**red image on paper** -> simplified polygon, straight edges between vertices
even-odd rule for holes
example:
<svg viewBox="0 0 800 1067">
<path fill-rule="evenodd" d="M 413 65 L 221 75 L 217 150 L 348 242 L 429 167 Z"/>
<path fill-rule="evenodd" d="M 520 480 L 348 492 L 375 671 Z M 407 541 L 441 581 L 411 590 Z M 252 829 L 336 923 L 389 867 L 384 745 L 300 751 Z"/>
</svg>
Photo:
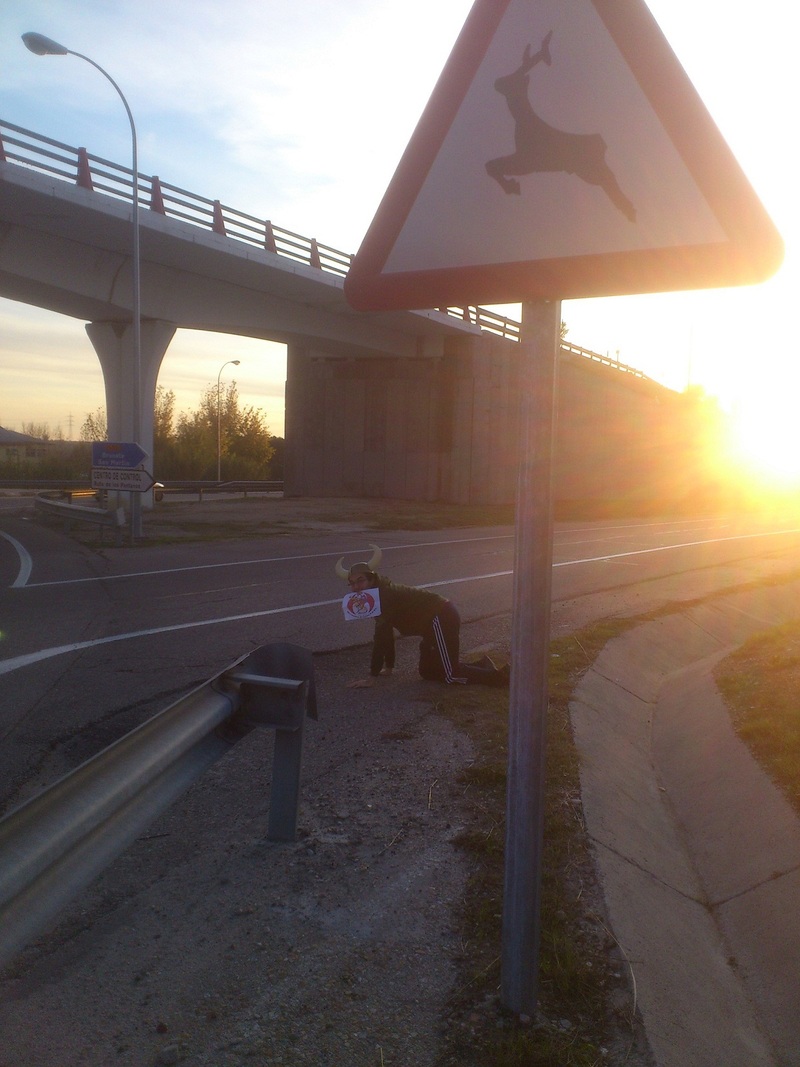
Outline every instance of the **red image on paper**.
<svg viewBox="0 0 800 1067">
<path fill-rule="evenodd" d="M 369 619 L 381 614 L 379 590 L 375 589 L 352 592 L 345 595 L 342 601 L 343 612 L 346 620 L 351 621 Z"/>
</svg>

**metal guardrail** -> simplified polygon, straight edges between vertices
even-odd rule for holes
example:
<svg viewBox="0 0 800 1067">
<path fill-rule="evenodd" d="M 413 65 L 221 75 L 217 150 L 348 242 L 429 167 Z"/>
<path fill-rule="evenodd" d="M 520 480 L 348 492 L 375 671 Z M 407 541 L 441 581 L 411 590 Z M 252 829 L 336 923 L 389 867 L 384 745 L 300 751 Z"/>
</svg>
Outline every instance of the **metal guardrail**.
<svg viewBox="0 0 800 1067">
<path fill-rule="evenodd" d="M 269 220 L 250 215 L 232 207 L 161 181 L 159 177 L 137 173 L 137 187 L 141 203 L 154 212 L 184 221 L 318 269 L 344 277 L 349 271 L 352 255 L 322 243 L 276 226 Z M 0 119 L 0 162 L 10 162 L 56 177 L 128 202 L 132 201 L 133 181 L 131 169 L 87 152 L 85 148 L 76 148 Z M 517 321 L 479 305 L 443 307 L 435 310 L 510 340 L 519 341 L 521 324 Z M 564 343 L 562 349 L 585 356 L 624 373 L 631 373 L 640 378 L 648 377 L 631 367 L 577 346 Z"/>
<path fill-rule="evenodd" d="M 170 481 L 161 485 L 155 492 L 155 499 L 158 501 L 173 493 L 197 492 L 199 501 L 206 495 L 220 493 L 240 493 L 246 498 L 248 494 L 261 493 L 282 493 L 284 489 L 284 481 L 236 480 L 225 482 L 191 481 Z"/>
<path fill-rule="evenodd" d="M 197 492 L 201 500 L 204 494 L 222 493 L 242 493 L 245 497 L 249 493 L 281 493 L 284 489 L 284 482 L 280 480 L 231 480 L 227 482 L 221 482 L 202 480 L 187 480 L 183 481 L 172 481 L 166 484 L 158 483 L 154 491 L 157 499 L 174 492 Z M 65 499 L 59 500 L 45 497 L 39 498 L 47 501 L 48 510 L 58 511 L 53 505 L 59 503 L 63 505 L 72 504 L 76 499 L 89 498 L 99 499 L 104 495 L 102 490 L 92 489 L 85 480 L 54 479 L 0 479 L 0 490 L 33 491 L 41 492 L 52 491 L 60 493 Z M 88 508 L 89 513 L 93 516 L 98 509 Z"/>
<path fill-rule="evenodd" d="M 311 651 L 290 644 L 264 645 L 154 717 L 0 820 L 0 966 L 6 965 L 14 955 L 49 926 L 61 910 L 139 836 L 147 826 L 252 728 L 264 726 L 276 728 L 268 833 L 270 841 L 294 841 L 296 834 L 304 720 L 317 715 Z"/>
<path fill-rule="evenodd" d="M 103 529 L 108 527 L 114 530 L 117 545 L 121 544 L 122 531 L 126 521 L 124 509 L 120 507 L 113 509 L 104 509 L 71 503 L 61 500 L 56 500 L 38 496 L 35 501 L 35 509 L 38 514 L 61 519 L 64 525 L 65 532 L 69 532 L 73 524 L 77 522 L 97 525 Z"/>
<path fill-rule="evenodd" d="M 65 494 L 71 501 L 72 496 L 93 494 L 97 491 L 91 489 L 89 478 L 77 479 L 59 478 L 47 479 L 24 478 L 14 479 L 0 479 L 0 489 L 27 490 L 33 490 L 40 492 L 51 490 Z"/>
</svg>

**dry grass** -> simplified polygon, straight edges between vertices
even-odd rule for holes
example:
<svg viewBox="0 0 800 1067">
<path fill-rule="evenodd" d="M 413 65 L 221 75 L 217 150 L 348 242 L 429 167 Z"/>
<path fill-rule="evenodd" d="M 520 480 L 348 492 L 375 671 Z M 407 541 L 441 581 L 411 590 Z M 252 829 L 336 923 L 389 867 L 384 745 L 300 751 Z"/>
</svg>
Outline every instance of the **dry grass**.
<svg viewBox="0 0 800 1067">
<path fill-rule="evenodd" d="M 542 880 L 539 1011 L 535 1020 L 518 1020 L 502 1012 L 498 1004 L 504 859 L 508 706 L 507 693 L 490 690 L 447 690 L 438 708 L 471 734 L 478 753 L 475 763 L 462 775 L 461 785 L 471 805 L 471 820 L 456 842 L 469 858 L 472 874 L 462 907 L 462 947 L 460 982 L 453 1000 L 443 1067 L 590 1067 L 619 1061 L 607 1058 L 610 1046 L 625 1057 L 636 1042 L 632 1019 L 615 1008 L 621 999 L 633 1004 L 610 937 L 602 921 L 600 898 L 581 810 L 577 752 L 573 743 L 568 710 L 570 696 L 577 681 L 608 640 L 627 626 L 626 622 L 602 623 L 552 644 L 549 686 L 545 831 Z"/>
<path fill-rule="evenodd" d="M 719 665 L 715 674 L 717 684 L 727 703 L 737 732 L 766 771 L 780 787 L 796 810 L 800 813 L 800 622 L 792 622 L 769 630 L 752 638 Z"/>
<path fill-rule="evenodd" d="M 285 499 L 278 494 L 231 498 L 208 496 L 201 502 L 197 500 L 174 501 L 166 498 L 143 516 L 144 543 L 277 537 L 329 532 L 404 530 L 422 530 L 509 525 L 514 523 L 514 510 L 512 506 L 461 505 L 410 501 L 318 498 Z"/>
</svg>

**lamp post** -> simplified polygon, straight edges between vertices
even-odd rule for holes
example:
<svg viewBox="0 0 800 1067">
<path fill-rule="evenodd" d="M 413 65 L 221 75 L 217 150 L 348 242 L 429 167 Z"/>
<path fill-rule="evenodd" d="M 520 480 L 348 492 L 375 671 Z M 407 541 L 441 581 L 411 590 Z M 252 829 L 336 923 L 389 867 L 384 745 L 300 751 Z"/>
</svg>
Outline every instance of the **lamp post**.
<svg viewBox="0 0 800 1067">
<path fill-rule="evenodd" d="M 218 484 L 221 480 L 221 415 L 220 392 L 220 382 L 222 372 L 227 365 L 231 364 L 236 366 L 240 365 L 240 360 L 227 360 L 220 368 L 217 380 L 217 478 Z"/>
<path fill-rule="evenodd" d="M 141 298 L 140 275 L 138 161 L 136 128 L 130 107 L 120 87 L 107 71 L 90 57 L 72 50 L 39 33 L 27 32 L 21 36 L 25 46 L 35 55 L 73 55 L 87 62 L 96 69 L 109 81 L 120 97 L 130 123 L 132 147 L 132 316 L 134 360 L 133 416 L 133 433 L 136 443 L 141 444 L 142 429 L 141 362 Z M 141 501 L 139 493 L 131 492 L 131 536 L 141 536 Z"/>
</svg>

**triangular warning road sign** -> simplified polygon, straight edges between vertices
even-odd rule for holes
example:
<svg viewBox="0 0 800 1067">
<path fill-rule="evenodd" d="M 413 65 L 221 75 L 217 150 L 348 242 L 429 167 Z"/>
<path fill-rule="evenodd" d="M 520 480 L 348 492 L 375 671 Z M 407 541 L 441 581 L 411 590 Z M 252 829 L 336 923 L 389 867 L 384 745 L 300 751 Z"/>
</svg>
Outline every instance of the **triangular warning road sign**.
<svg viewBox="0 0 800 1067">
<path fill-rule="evenodd" d="M 477 0 L 347 276 L 344 291 L 353 307 L 365 310 L 417 308 L 470 303 L 504 303 L 540 298 L 564 299 L 747 284 L 763 280 L 777 269 L 783 254 L 782 240 L 642 0 Z"/>
</svg>

